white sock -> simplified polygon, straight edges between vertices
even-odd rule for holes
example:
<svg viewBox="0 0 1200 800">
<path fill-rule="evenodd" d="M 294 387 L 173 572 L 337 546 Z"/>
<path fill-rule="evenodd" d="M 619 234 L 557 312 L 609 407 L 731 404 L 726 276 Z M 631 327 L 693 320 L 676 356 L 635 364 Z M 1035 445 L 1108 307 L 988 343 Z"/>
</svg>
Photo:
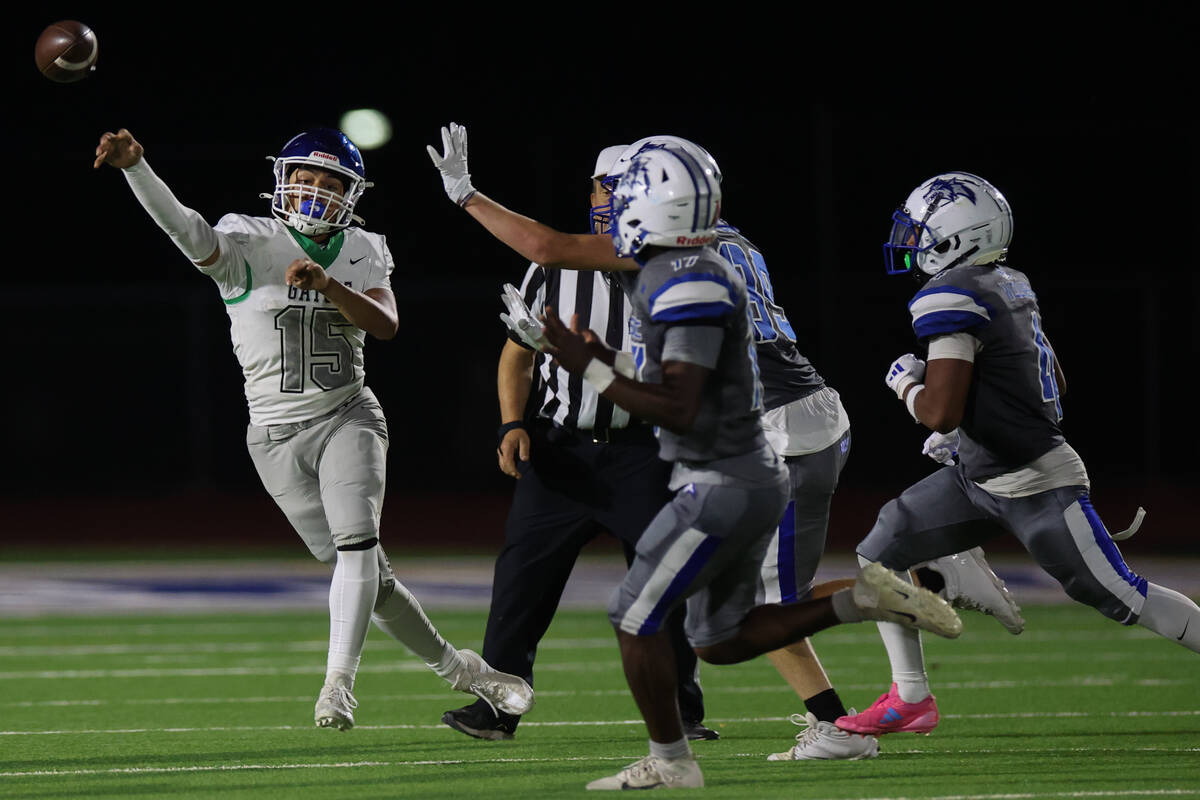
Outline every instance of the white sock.
<svg viewBox="0 0 1200 800">
<path fill-rule="evenodd" d="M 1200 609 L 1195 602 L 1178 592 L 1152 583 L 1148 583 L 1146 597 L 1138 620 L 1138 624 L 1195 652 L 1200 652 Z"/>
<path fill-rule="evenodd" d="M 462 663 L 457 650 L 444 639 L 426 616 L 416 599 L 400 582 L 390 577 L 388 584 L 380 588 L 380 592 L 388 592 L 387 596 L 379 603 L 371 617 L 378 628 L 402 644 L 423 660 L 436 674 L 449 680 L 460 667 Z"/>
<path fill-rule="evenodd" d="M 330 622 L 330 636 L 326 680 L 330 681 L 336 672 L 347 676 L 352 684 L 359 664 L 379 581 L 377 557 L 373 550 L 362 551 L 338 551 L 329 596 Z"/>
<path fill-rule="evenodd" d="M 665 759 L 676 759 L 693 757 L 686 736 L 675 742 L 669 743 L 658 743 L 653 740 L 649 740 L 650 755 Z"/>
<path fill-rule="evenodd" d="M 919 702 L 931 694 L 924 665 L 922 642 L 919 631 L 888 622 L 877 622 L 877 626 L 888 654 L 892 672 L 892 680 L 896 684 L 898 693 L 902 701 L 909 703 Z M 895 572 L 902 580 L 911 583 L 911 578 L 907 571 Z M 860 565 L 864 566 L 871 561 L 859 556 Z"/>
</svg>

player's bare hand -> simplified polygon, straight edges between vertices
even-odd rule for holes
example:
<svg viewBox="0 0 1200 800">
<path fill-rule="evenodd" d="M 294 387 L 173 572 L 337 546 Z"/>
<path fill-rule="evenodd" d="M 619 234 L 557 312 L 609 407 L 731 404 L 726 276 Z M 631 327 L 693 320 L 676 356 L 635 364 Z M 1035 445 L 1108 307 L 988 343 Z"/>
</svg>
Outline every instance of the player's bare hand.
<svg viewBox="0 0 1200 800">
<path fill-rule="evenodd" d="M 102 135 L 95 152 L 94 168 L 99 168 L 102 164 L 107 163 L 114 167 L 123 169 L 133 166 L 143 157 L 144 149 L 142 145 L 136 141 L 127 129 L 122 128 L 116 133 L 107 132 Z"/>
<path fill-rule="evenodd" d="M 285 283 L 302 290 L 309 290 L 324 291 L 327 287 L 330 279 L 322 267 L 309 259 L 301 258 L 294 261 L 288 266 L 285 275 Z"/>
<path fill-rule="evenodd" d="M 519 428 L 508 431 L 497 449 L 499 467 L 503 473 L 518 480 L 521 476 L 521 469 L 516 460 L 527 464 L 530 457 L 530 439 L 528 434 L 525 430 Z"/>
<path fill-rule="evenodd" d="M 589 329 L 581 329 L 578 315 L 573 315 L 570 329 L 565 325 L 552 307 L 547 306 L 543 319 L 545 336 L 552 346 L 550 351 L 558 363 L 569 372 L 580 373 L 584 371 L 591 360 L 597 358 L 611 365 L 614 357 L 613 351 L 608 349 L 598 335 Z"/>
</svg>

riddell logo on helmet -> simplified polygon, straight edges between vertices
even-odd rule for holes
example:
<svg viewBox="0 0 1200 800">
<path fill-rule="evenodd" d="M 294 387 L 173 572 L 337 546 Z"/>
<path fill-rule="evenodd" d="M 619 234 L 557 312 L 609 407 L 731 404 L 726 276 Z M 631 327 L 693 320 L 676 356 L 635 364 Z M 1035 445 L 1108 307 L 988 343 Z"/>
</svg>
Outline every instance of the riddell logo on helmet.
<svg viewBox="0 0 1200 800">
<path fill-rule="evenodd" d="M 709 244 L 715 239 L 715 235 L 709 235 L 705 236 L 698 236 L 694 237 L 680 236 L 676 237 L 676 246 L 701 246 Z"/>
<path fill-rule="evenodd" d="M 323 160 L 330 161 L 336 164 L 340 164 L 340 159 L 333 155 L 317 151 L 313 151 L 310 155 L 310 158 L 314 158 Z"/>
</svg>

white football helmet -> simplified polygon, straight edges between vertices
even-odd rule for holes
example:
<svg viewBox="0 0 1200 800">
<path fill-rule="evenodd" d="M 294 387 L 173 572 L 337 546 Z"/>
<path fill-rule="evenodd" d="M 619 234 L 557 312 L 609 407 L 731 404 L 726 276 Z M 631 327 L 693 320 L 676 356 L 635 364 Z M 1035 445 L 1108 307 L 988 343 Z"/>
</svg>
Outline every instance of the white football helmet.
<svg viewBox="0 0 1200 800">
<path fill-rule="evenodd" d="M 1003 258 L 1012 239 L 1013 219 L 1010 206 L 999 190 L 983 178 L 966 172 L 950 172 L 937 175 L 918 186 L 894 214 L 890 237 L 884 248 L 886 269 L 889 274 L 911 273 L 915 268 L 926 275 L 933 275 L 952 266 L 988 263 Z"/>
<path fill-rule="evenodd" d="M 635 256 L 647 245 L 678 248 L 706 246 L 715 240 L 721 197 L 720 185 L 710 165 L 704 164 L 678 144 L 647 147 L 634 156 L 625 169 L 612 194 L 612 225 L 610 230 L 618 256 Z"/>
<path fill-rule="evenodd" d="M 661 147 L 667 145 L 673 145 L 681 147 L 712 172 L 717 183 L 721 183 L 722 175 L 716 161 L 706 149 L 689 140 L 674 135 L 655 135 L 640 139 L 626 147 L 609 169 L 604 182 L 611 187 L 615 185 L 634 157 L 648 147 Z"/>
</svg>

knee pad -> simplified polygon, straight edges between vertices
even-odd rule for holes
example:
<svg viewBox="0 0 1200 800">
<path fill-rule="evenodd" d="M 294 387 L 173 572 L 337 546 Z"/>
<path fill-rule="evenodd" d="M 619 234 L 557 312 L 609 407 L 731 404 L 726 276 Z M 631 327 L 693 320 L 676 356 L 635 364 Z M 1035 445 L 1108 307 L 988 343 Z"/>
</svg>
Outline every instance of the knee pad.
<svg viewBox="0 0 1200 800">
<path fill-rule="evenodd" d="M 1083 580 L 1074 575 L 1062 576 L 1056 575 L 1066 594 L 1075 601 L 1094 608 L 1106 617 L 1124 625 L 1131 625 L 1137 623 L 1137 615 L 1120 599 L 1099 587 L 1093 581 Z"/>
</svg>

